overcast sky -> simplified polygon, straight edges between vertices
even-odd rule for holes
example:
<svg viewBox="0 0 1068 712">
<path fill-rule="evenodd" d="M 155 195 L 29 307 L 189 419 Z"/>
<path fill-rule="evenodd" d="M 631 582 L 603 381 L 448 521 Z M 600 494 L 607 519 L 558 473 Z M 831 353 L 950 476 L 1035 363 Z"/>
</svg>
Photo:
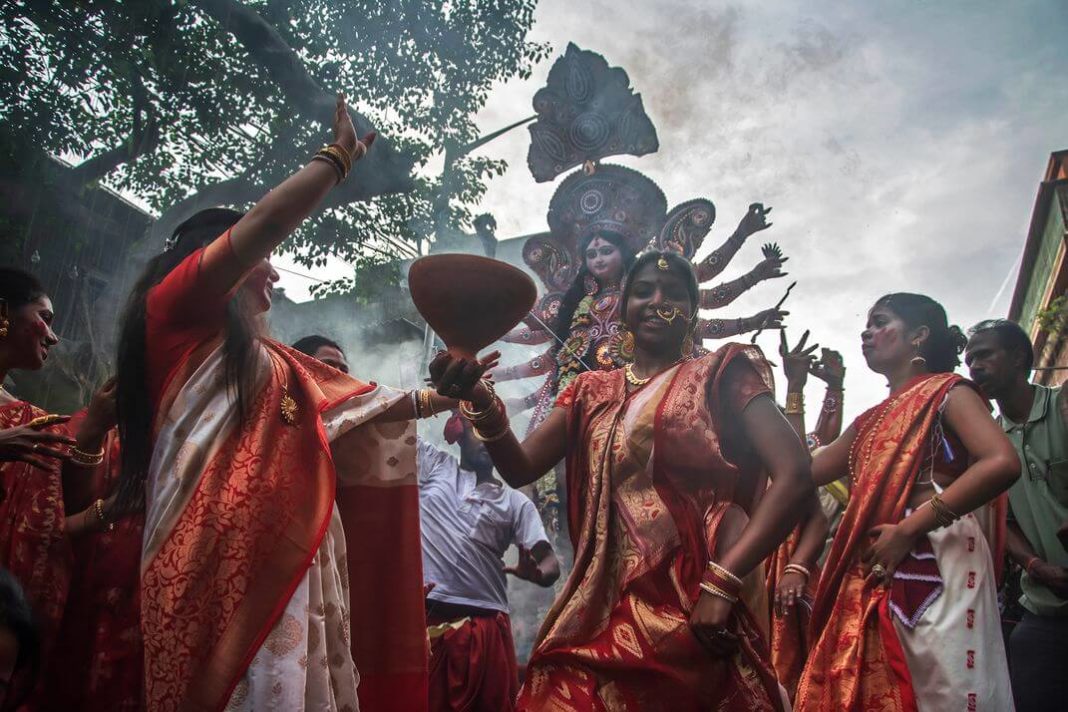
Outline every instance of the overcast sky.
<svg viewBox="0 0 1068 712">
<path fill-rule="evenodd" d="M 868 306 L 889 291 L 916 291 L 934 296 L 961 327 L 1006 312 L 1034 197 L 1050 152 L 1068 147 L 1068 2 L 1062 0 L 883 1 L 767 0 L 740 2 L 658 0 L 541 0 L 532 37 L 552 43 L 553 55 L 529 79 L 498 87 L 479 119 L 486 132 L 531 114 L 531 98 L 569 41 L 603 54 L 611 65 L 624 67 L 659 133 L 660 152 L 640 158 L 611 159 L 639 169 L 662 186 L 670 206 L 702 196 L 716 203 L 719 218 L 705 246 L 710 249 L 728 236 L 750 202 L 773 205 L 774 226 L 748 243 L 722 277 L 735 278 L 760 260 L 759 243 L 778 240 L 789 257 L 789 278 L 760 285 L 720 315 L 741 317 L 773 304 L 791 279 L 799 281 L 788 303 L 791 338 L 810 328 L 820 343 L 843 351 L 848 369 L 846 411 L 851 416 L 886 396 L 885 383 L 864 367 L 858 340 Z M 548 200 L 559 183 L 535 184 L 525 164 L 530 135 L 524 128 L 486 146 L 483 153 L 509 160 L 509 172 L 493 181 L 480 209 L 495 214 L 500 238 L 544 230 Z M 294 296 L 304 290 L 303 280 L 285 276 L 282 283 Z M 807 395 L 814 411 L 822 390 L 813 383 Z M 778 346 L 771 333 L 760 340 L 769 353 Z"/>
</svg>

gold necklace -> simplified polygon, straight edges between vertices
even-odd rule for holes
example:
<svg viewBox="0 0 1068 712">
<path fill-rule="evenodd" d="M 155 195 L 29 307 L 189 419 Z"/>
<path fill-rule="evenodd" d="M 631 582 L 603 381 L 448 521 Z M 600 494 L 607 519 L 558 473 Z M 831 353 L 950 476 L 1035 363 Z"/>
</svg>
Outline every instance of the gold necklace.
<svg viewBox="0 0 1068 712">
<path fill-rule="evenodd" d="M 627 382 L 634 386 L 639 387 L 646 384 L 655 377 L 669 370 L 680 363 L 689 360 L 689 356 L 678 359 L 660 371 L 650 376 L 643 379 L 635 375 L 633 371 L 633 363 L 629 363 L 624 367 L 625 377 Z"/>
<path fill-rule="evenodd" d="M 651 380 L 652 376 L 643 379 L 636 376 L 633 371 L 633 363 L 629 363 L 624 367 L 626 381 L 634 386 L 643 386 Z"/>
</svg>

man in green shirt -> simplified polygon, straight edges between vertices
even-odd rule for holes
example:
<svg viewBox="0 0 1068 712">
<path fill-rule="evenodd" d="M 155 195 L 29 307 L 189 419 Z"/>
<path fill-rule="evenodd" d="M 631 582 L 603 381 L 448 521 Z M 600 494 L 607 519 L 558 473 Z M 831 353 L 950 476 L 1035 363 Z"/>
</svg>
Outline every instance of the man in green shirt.
<svg viewBox="0 0 1068 712">
<path fill-rule="evenodd" d="M 1028 382 L 1034 359 L 1030 339 L 1020 326 L 1007 320 L 989 320 L 972 328 L 965 358 L 973 380 L 998 404 L 999 421 L 1019 454 L 1024 473 L 1009 491 L 1010 516 L 1007 533 L 1007 552 L 1024 570 L 1021 579 L 1023 618 L 1011 633 L 1009 651 L 1013 693 L 1018 712 L 1037 710 L 1063 710 L 1068 702 L 1068 501 L 1068 392 L 1061 386 L 1052 388 Z"/>
</svg>

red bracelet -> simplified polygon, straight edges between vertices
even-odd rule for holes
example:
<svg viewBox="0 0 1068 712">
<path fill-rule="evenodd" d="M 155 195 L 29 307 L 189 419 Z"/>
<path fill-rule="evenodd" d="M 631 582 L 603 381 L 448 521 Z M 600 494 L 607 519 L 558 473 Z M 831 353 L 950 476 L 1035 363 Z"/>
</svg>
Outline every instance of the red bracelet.
<svg viewBox="0 0 1068 712">
<path fill-rule="evenodd" d="M 1036 555 L 1032 555 L 1028 560 L 1024 567 L 1024 570 L 1030 577 L 1032 565 L 1037 561 L 1041 561 L 1040 557 Z"/>
<path fill-rule="evenodd" d="M 729 578 L 712 567 L 707 567 L 705 572 L 702 578 L 702 582 L 709 584 L 719 589 L 732 596 L 737 597 L 741 591 L 742 585 L 736 580 Z"/>
</svg>

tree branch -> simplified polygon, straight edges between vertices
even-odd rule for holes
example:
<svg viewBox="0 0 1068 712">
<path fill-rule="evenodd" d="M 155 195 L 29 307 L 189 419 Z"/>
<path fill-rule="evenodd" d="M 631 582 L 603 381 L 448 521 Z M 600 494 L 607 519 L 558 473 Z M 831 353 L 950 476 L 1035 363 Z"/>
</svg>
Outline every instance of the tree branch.
<svg viewBox="0 0 1068 712">
<path fill-rule="evenodd" d="M 254 9 L 233 0 L 193 0 L 194 4 L 215 20 L 243 45 L 251 58 L 260 64 L 277 84 L 293 109 L 301 115 L 331 128 L 336 99 L 334 94 L 323 90 L 309 73 L 297 54 L 285 41 L 273 26 Z M 410 191 L 414 189 L 412 170 L 415 161 L 411 156 L 398 152 L 391 142 L 379 135 L 372 150 L 354 167 L 354 176 L 338 188 L 334 203 L 340 204 L 367 199 L 376 195 Z M 359 132 L 365 132 L 374 126 L 370 120 L 349 108 Z"/>
</svg>

